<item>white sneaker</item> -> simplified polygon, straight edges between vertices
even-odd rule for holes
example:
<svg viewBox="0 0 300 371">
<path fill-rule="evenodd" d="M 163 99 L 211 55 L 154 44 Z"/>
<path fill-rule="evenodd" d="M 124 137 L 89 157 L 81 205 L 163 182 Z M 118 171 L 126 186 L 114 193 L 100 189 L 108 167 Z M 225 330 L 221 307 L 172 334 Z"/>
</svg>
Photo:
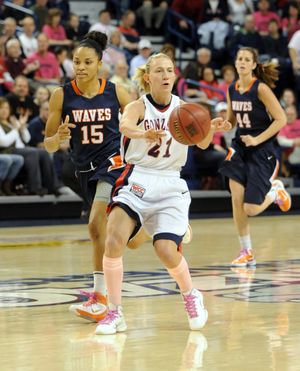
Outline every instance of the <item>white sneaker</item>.
<svg viewBox="0 0 300 371">
<path fill-rule="evenodd" d="M 193 288 L 190 293 L 191 294 L 186 295 L 182 295 L 185 305 L 185 309 L 187 313 L 190 327 L 191 330 L 199 330 L 204 326 L 206 322 L 208 317 L 208 313 L 206 309 L 204 307 L 203 300 L 203 296 L 201 292 L 194 288 Z"/>
<path fill-rule="evenodd" d="M 108 313 L 105 318 L 98 323 L 95 333 L 98 335 L 107 335 L 114 334 L 118 332 L 122 332 L 126 331 L 127 327 L 121 306 L 118 306 L 114 309 L 110 309 Z"/>
<path fill-rule="evenodd" d="M 88 297 L 88 301 L 78 304 L 73 304 L 69 306 L 69 311 L 82 318 L 89 320 L 93 322 L 97 322 L 105 318 L 108 310 L 107 307 L 107 298 L 100 293 L 96 292 L 88 293 L 90 292 L 80 291 L 81 294 Z"/>
</svg>

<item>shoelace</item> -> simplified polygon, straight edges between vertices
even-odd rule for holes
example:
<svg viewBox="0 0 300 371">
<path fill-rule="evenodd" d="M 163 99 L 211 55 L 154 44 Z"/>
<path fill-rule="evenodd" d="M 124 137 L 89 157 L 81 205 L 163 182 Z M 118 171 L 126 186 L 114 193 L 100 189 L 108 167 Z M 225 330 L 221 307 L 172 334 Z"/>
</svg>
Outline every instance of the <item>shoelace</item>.
<svg viewBox="0 0 300 371">
<path fill-rule="evenodd" d="M 197 311 L 195 301 L 196 297 L 191 294 L 189 295 L 184 296 L 185 306 L 185 308 L 190 318 L 194 318 L 197 317 Z"/>
<path fill-rule="evenodd" d="M 95 292 L 89 292 L 82 290 L 80 290 L 80 295 L 84 296 L 89 299 L 84 303 L 83 302 L 83 306 L 88 306 L 93 304 L 97 302 L 97 296 Z"/>
<path fill-rule="evenodd" d="M 99 323 L 104 324 L 110 324 L 117 318 L 119 314 L 117 310 L 110 310 L 104 319 L 99 322 Z"/>
<path fill-rule="evenodd" d="M 248 251 L 246 249 L 242 249 L 244 250 L 241 250 L 239 256 L 234 260 L 237 260 L 248 255 L 250 255 Z"/>
</svg>

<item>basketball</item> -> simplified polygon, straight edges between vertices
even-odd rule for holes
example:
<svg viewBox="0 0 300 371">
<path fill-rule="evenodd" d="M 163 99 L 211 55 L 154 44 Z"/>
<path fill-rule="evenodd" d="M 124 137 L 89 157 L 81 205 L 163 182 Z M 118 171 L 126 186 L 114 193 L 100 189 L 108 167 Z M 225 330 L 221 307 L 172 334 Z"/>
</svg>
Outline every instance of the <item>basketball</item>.
<svg viewBox="0 0 300 371">
<path fill-rule="evenodd" d="M 211 120 L 209 110 L 199 104 L 193 103 L 184 103 L 174 109 L 171 113 L 169 120 L 169 130 L 173 138 L 177 141 L 182 144 L 189 145 L 194 145 L 202 141 L 206 137 L 209 132 L 211 125 Z"/>
</svg>

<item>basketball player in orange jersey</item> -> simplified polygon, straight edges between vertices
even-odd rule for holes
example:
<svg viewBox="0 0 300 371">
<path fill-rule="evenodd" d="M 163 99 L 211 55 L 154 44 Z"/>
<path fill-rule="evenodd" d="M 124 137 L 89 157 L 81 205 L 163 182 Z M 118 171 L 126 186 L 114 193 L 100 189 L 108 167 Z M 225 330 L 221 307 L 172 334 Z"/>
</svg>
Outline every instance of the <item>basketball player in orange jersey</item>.
<svg viewBox="0 0 300 371">
<path fill-rule="evenodd" d="M 45 146 L 49 153 L 59 150 L 60 143 L 70 139 L 71 147 L 71 157 L 76 167 L 76 173 L 83 191 L 92 206 L 89 219 L 89 234 L 93 245 L 94 291 L 87 302 L 70 306 L 70 310 L 77 315 L 92 321 L 98 321 L 105 315 L 107 310 L 105 292 L 105 285 L 102 270 L 106 224 L 106 209 L 109 199 L 112 186 L 121 173 L 123 166 L 120 155 L 119 112 L 132 100 L 126 90 L 103 79 L 98 80 L 98 72 L 101 65 L 102 54 L 107 44 L 107 36 L 99 32 L 90 32 L 80 43 L 74 52 L 73 62 L 75 74 L 75 80 L 55 90 L 50 98 L 50 114 L 46 125 Z M 149 238 L 142 230 L 130 244 L 133 249 Z"/>
<path fill-rule="evenodd" d="M 186 163 L 188 146 L 176 142 L 171 136 L 167 126 L 169 117 L 173 109 L 182 103 L 179 98 L 171 93 L 175 79 L 174 65 L 171 59 L 165 54 L 158 54 L 150 57 L 145 66 L 138 68 L 135 77 L 140 86 L 146 93 L 139 99 L 126 106 L 120 124 L 120 129 L 123 135 L 121 148 L 123 152 L 123 156 L 127 164 L 125 169 L 113 188 L 112 199 L 108 209 L 109 213 L 103 265 L 110 310 L 105 319 L 100 321 L 96 329 L 96 334 L 113 334 L 127 329 L 121 305 L 121 291 L 123 276 L 123 261 L 122 257 L 126 243 L 129 237 L 139 225 L 143 225 L 146 230 L 152 237 L 155 251 L 165 267 L 177 283 L 181 291 L 191 330 L 199 330 L 205 325 L 208 315 L 207 311 L 204 307 L 202 294 L 193 287 L 188 265 L 185 259 L 177 250 L 188 225 L 188 212 L 191 199 L 186 182 L 180 178 L 180 169 Z M 201 148 L 206 148 L 209 144 L 216 129 L 231 128 L 220 118 L 212 119 L 210 133 L 197 145 Z M 151 129 L 156 126 L 156 130 Z"/>
<path fill-rule="evenodd" d="M 273 202 L 277 203 L 281 210 L 285 212 L 291 208 L 291 199 L 280 180 L 275 180 L 278 170 L 279 164 L 276 158 L 274 143 L 275 136 L 286 123 L 285 113 L 271 89 L 278 77 L 278 72 L 272 64 L 259 64 L 257 52 L 253 49 L 248 47 L 239 49 L 235 63 L 238 74 L 238 80 L 229 87 L 227 96 L 228 108 L 227 120 L 237 127 L 236 134 L 225 160 L 220 169 L 221 174 L 229 178 L 229 185 L 232 197 L 233 217 L 238 232 L 240 244 L 240 252 L 237 258 L 232 261 L 231 265 L 237 267 L 254 266 L 256 263 L 252 249 L 248 217 L 257 215 L 263 211 Z"/>
</svg>

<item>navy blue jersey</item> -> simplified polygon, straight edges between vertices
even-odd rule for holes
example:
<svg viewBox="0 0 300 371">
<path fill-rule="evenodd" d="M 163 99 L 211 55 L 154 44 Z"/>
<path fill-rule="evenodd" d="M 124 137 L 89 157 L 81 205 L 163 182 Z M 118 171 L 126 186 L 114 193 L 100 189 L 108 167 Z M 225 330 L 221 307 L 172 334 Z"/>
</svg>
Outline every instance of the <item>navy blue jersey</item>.
<svg viewBox="0 0 300 371">
<path fill-rule="evenodd" d="M 258 79 L 254 78 L 251 83 L 248 89 L 244 93 L 240 93 L 238 89 L 238 83 L 236 82 L 231 84 L 229 88 L 229 94 L 231 102 L 232 111 L 236 117 L 237 122 L 237 126 L 236 137 L 249 134 L 249 135 L 256 136 L 267 129 L 269 127 L 273 120 L 267 111 L 265 106 L 262 101 L 258 97 L 258 86 L 260 82 Z"/>
<path fill-rule="evenodd" d="M 119 120 L 119 111 L 120 105 L 117 97 L 115 85 L 108 81 L 101 79 L 99 93 L 95 96 L 91 98 L 84 97 L 78 88 L 74 80 L 64 86 L 64 98 L 62 112 L 62 117 L 64 121 L 67 114 L 70 118 L 70 122 L 77 126 L 71 130 L 71 156 L 77 168 L 89 167 L 90 163 L 97 166 L 98 165 L 114 154 L 119 153 L 120 143 Z"/>
</svg>

